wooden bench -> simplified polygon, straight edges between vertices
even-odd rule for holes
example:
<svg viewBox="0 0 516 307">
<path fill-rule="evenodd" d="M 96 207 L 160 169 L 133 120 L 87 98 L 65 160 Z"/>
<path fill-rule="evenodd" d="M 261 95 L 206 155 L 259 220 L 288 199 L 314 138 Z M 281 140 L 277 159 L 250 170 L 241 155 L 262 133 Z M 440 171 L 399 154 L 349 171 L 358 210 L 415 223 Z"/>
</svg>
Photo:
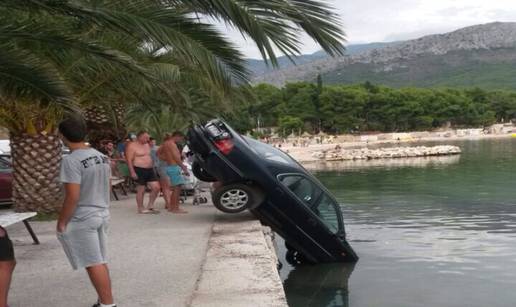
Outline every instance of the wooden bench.
<svg viewBox="0 0 516 307">
<path fill-rule="evenodd" d="M 40 244 L 40 243 L 37 237 L 29 223 L 28 219 L 30 219 L 38 214 L 35 212 L 27 212 L 19 213 L 9 210 L 3 211 L 3 209 L 0 213 L 0 226 L 4 227 L 4 228 L 22 221 L 31 236 L 33 240 L 34 244 Z"/>
<path fill-rule="evenodd" d="M 126 180 L 122 178 L 112 177 L 111 180 L 111 191 L 115 199 L 116 200 L 118 201 L 119 199 L 117 194 L 115 190 L 116 188 L 120 188 L 125 196 L 127 193 L 124 186 L 125 181 Z"/>
</svg>

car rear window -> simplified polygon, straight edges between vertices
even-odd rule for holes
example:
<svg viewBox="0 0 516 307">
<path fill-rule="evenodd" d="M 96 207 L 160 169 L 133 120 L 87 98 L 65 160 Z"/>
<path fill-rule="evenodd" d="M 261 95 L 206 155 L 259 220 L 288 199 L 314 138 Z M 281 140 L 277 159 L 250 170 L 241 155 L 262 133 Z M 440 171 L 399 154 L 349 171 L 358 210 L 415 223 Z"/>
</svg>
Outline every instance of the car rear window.
<svg viewBox="0 0 516 307">
<path fill-rule="evenodd" d="M 244 136 L 244 138 L 247 142 L 254 150 L 258 152 L 258 154 L 268 160 L 285 164 L 290 165 L 296 165 L 296 162 L 289 156 L 280 150 L 272 146 Z"/>
</svg>

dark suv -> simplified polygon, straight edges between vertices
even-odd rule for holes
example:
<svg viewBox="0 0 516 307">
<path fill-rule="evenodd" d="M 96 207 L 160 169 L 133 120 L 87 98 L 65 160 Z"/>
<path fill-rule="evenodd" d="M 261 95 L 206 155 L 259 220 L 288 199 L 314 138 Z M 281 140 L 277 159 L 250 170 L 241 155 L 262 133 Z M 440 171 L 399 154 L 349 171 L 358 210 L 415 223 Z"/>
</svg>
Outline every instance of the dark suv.
<svg viewBox="0 0 516 307">
<path fill-rule="evenodd" d="M 236 213 L 248 209 L 267 225 L 284 238 L 288 249 L 287 257 L 290 263 L 311 263 L 357 261 L 357 256 L 346 240 L 343 217 L 339 204 L 320 182 L 287 154 L 272 146 L 241 135 L 236 132 L 222 120 L 214 119 L 203 125 L 196 125 L 189 130 L 187 137 L 188 145 L 194 156 L 192 171 L 199 180 L 217 183 L 212 195 L 214 205 L 223 212 Z"/>
</svg>

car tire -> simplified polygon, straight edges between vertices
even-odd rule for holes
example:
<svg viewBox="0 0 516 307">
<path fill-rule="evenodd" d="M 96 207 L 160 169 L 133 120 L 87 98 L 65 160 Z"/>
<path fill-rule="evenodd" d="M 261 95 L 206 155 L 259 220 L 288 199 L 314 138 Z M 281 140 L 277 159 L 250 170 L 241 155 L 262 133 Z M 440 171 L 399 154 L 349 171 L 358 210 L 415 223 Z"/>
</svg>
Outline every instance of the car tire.
<svg viewBox="0 0 516 307">
<path fill-rule="evenodd" d="M 299 252 L 295 250 L 287 250 L 285 257 L 286 261 L 291 265 L 294 266 L 305 264 L 312 264 L 304 255 Z"/>
<path fill-rule="evenodd" d="M 314 264 L 313 262 L 309 260 L 301 253 L 294 248 L 289 244 L 285 241 L 285 246 L 287 250 L 285 256 L 286 262 L 293 266 L 295 266 L 305 264 Z"/>
<path fill-rule="evenodd" d="M 212 200 L 215 207 L 221 211 L 227 213 L 238 213 L 248 209 L 253 209 L 259 206 L 264 201 L 265 197 L 264 193 L 260 189 L 244 184 L 239 183 L 235 184 L 230 184 L 219 188 L 214 191 L 212 195 Z"/>
<path fill-rule="evenodd" d="M 199 162 L 194 161 L 192 164 L 192 172 L 195 177 L 201 181 L 208 182 L 213 182 L 217 181 L 217 179 L 211 175 L 204 169 L 201 166 Z"/>
</svg>

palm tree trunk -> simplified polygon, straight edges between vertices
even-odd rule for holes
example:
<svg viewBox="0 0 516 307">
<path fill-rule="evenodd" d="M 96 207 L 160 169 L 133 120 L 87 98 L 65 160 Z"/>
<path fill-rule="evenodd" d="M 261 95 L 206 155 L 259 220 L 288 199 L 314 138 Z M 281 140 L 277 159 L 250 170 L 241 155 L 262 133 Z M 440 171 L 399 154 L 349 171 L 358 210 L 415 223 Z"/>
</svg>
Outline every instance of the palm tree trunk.
<svg viewBox="0 0 516 307">
<path fill-rule="evenodd" d="M 101 141 L 106 140 L 117 142 L 123 139 L 126 135 L 127 131 L 123 120 L 125 116 L 125 106 L 121 103 L 111 105 L 86 107 L 84 114 L 88 128 L 88 142 L 95 148 L 100 148 Z"/>
<path fill-rule="evenodd" d="M 62 199 L 63 195 L 61 185 L 58 180 L 62 151 L 62 147 L 58 135 L 54 133 L 47 134 L 43 133 L 39 133 L 36 135 L 30 135 L 26 134 L 16 135 L 11 134 L 10 140 L 13 165 L 13 199 L 15 211 L 19 212 L 30 211 L 35 211 L 41 213 L 50 213 L 58 211 L 62 203 Z"/>
</svg>

